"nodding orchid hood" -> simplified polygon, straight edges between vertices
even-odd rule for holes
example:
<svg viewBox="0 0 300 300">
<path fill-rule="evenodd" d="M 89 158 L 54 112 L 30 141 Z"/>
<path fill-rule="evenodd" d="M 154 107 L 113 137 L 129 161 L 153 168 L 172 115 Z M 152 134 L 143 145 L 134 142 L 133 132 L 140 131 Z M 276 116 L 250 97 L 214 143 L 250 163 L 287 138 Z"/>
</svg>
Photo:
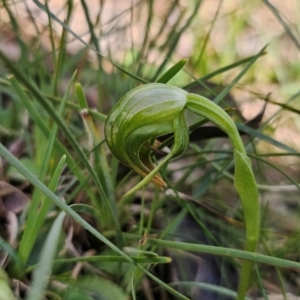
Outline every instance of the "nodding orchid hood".
<svg viewBox="0 0 300 300">
<path fill-rule="evenodd" d="M 176 128 L 181 127 L 180 135 L 175 136 L 176 149 L 172 150 L 172 157 L 176 157 L 184 152 L 188 144 L 188 129 L 184 114 L 184 110 L 187 100 L 187 94 L 183 89 L 162 84 L 156 83 L 140 86 L 128 92 L 117 104 L 109 114 L 106 122 L 105 129 L 106 141 L 111 151 L 121 162 L 130 167 L 143 177 L 147 176 L 155 167 L 150 159 L 151 149 L 144 144 L 147 143 L 156 146 L 155 138 L 162 135 L 173 132 L 178 131 Z M 158 172 L 152 179 L 152 182 L 161 187 L 166 185 Z"/>
</svg>

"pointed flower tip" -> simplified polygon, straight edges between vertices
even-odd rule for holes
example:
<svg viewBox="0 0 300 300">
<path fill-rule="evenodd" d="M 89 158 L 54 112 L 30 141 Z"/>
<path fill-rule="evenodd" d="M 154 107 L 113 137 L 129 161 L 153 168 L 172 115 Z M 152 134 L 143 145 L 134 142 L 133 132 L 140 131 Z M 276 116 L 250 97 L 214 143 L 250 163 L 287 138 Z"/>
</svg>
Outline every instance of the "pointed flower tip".
<svg viewBox="0 0 300 300">
<path fill-rule="evenodd" d="M 160 174 L 158 173 L 157 175 L 152 178 L 151 182 L 157 186 L 159 188 L 161 189 L 159 190 L 164 190 L 165 187 L 166 189 L 167 185 L 163 179 L 162 178 Z"/>
</svg>

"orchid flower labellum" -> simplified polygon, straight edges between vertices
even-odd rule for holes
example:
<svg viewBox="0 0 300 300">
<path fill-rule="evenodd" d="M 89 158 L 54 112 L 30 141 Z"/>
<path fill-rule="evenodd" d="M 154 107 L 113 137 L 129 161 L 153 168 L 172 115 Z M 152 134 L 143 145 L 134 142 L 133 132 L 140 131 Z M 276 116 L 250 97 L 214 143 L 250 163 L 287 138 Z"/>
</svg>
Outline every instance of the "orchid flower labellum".
<svg viewBox="0 0 300 300">
<path fill-rule="evenodd" d="M 189 131 L 185 116 L 185 108 L 211 121 L 222 130 L 227 133 L 233 145 L 235 164 L 235 186 L 239 194 L 244 212 L 246 227 L 246 250 L 254 253 L 259 235 L 259 205 L 257 188 L 250 161 L 248 157 L 235 124 L 224 110 L 208 99 L 196 94 L 192 94 L 176 87 L 160 83 L 150 83 L 133 89 L 124 95 L 108 115 L 105 126 L 105 134 L 107 143 L 113 155 L 143 177 L 145 178 L 124 196 L 131 194 L 151 181 L 162 189 L 166 185 L 158 171 L 171 159 L 177 157 L 185 151 L 189 142 Z M 174 133 L 174 143 L 170 152 L 156 167 L 151 159 L 151 146 L 155 148 L 157 143 L 156 138 L 168 133 Z M 245 261 L 242 265 L 238 299 L 243 299 L 247 288 L 252 262 Z"/>
</svg>

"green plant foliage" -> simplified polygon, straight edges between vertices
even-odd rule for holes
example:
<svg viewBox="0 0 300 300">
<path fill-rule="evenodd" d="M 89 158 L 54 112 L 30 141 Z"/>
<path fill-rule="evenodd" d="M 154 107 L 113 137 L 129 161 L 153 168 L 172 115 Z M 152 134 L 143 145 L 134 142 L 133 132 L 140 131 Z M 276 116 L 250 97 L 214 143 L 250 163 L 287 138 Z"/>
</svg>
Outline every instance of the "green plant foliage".
<svg viewBox="0 0 300 300">
<path fill-rule="evenodd" d="M 139 174 L 145 178 L 124 196 L 128 196 L 151 181 L 159 187 L 166 187 L 165 183 L 158 172 L 169 160 L 182 154 L 188 146 L 188 128 L 183 110 L 188 109 L 214 123 L 222 130 L 227 133 L 234 147 L 235 169 L 235 185 L 240 197 L 244 212 L 246 227 L 246 244 L 245 249 L 254 253 L 259 237 L 259 222 L 260 218 L 257 187 L 251 167 L 251 163 L 247 155 L 239 134 L 234 123 L 226 113 L 217 105 L 204 97 L 186 92 L 181 89 L 163 84 L 154 83 L 138 87 L 130 91 L 121 99 L 108 116 L 105 128 L 106 140 L 111 151 L 120 161 L 129 166 Z M 156 168 L 151 160 L 151 148 L 146 146 L 149 142 L 153 148 L 159 143 L 154 139 L 170 132 L 174 132 L 174 143 L 171 151 Z M 244 299 L 252 266 L 252 262 L 243 262 L 239 290 L 239 299 Z"/>
<path fill-rule="evenodd" d="M 62 293 L 63 299 L 78 300 L 89 299 L 94 299 L 95 296 L 100 297 L 99 299 L 112 300 L 127 300 L 128 298 L 125 292 L 116 284 L 104 278 L 87 277 L 78 281 L 74 282 L 70 281 L 69 283 L 77 288 L 72 290 L 67 289 Z"/>
<path fill-rule="evenodd" d="M 290 0 L 290 5 L 268 1 L 216 1 L 215 5 L 203 0 L 162 1 L 158 0 L 100 1 L 95 6 L 91 0 L 71 1 L 29 1 L 3 0 L 0 6 L 0 300 L 33 299 L 73 300 L 118 299 L 237 299 L 268 298 L 270 283 L 279 287 L 283 299 L 300 289 L 296 274 L 300 270 L 299 253 L 299 125 L 299 7 L 298 0 Z M 211 292 L 212 297 L 194 296 Z"/>
</svg>

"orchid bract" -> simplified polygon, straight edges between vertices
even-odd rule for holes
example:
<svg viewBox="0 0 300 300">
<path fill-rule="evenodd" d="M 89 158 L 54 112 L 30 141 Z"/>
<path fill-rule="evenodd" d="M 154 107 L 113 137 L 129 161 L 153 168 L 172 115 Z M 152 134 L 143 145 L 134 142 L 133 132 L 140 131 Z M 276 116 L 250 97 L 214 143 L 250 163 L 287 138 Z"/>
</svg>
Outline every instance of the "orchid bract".
<svg viewBox="0 0 300 300">
<path fill-rule="evenodd" d="M 171 159 L 180 156 L 186 149 L 189 142 L 188 138 L 189 134 L 188 126 L 185 117 L 185 109 L 190 110 L 214 123 L 222 130 L 227 133 L 233 145 L 235 162 L 235 186 L 239 194 L 244 212 L 246 227 L 246 242 L 245 249 L 254 253 L 259 235 L 259 209 L 258 194 L 255 179 L 252 171 L 250 159 L 248 157 L 235 124 L 224 110 L 210 100 L 199 95 L 189 93 L 179 88 L 160 83 L 151 83 L 136 88 L 130 91 L 117 103 L 108 116 L 105 127 L 106 141 L 113 155 L 117 157 L 120 161 L 145 178 L 124 196 L 131 194 L 151 181 L 159 187 L 167 186 L 158 171 Z M 155 148 L 158 144 L 156 138 L 168 133 L 174 133 L 174 144 L 169 154 L 155 167 L 151 158 L 151 146 Z M 253 262 L 244 261 L 242 267 L 238 295 L 238 299 L 244 299 Z"/>
</svg>

